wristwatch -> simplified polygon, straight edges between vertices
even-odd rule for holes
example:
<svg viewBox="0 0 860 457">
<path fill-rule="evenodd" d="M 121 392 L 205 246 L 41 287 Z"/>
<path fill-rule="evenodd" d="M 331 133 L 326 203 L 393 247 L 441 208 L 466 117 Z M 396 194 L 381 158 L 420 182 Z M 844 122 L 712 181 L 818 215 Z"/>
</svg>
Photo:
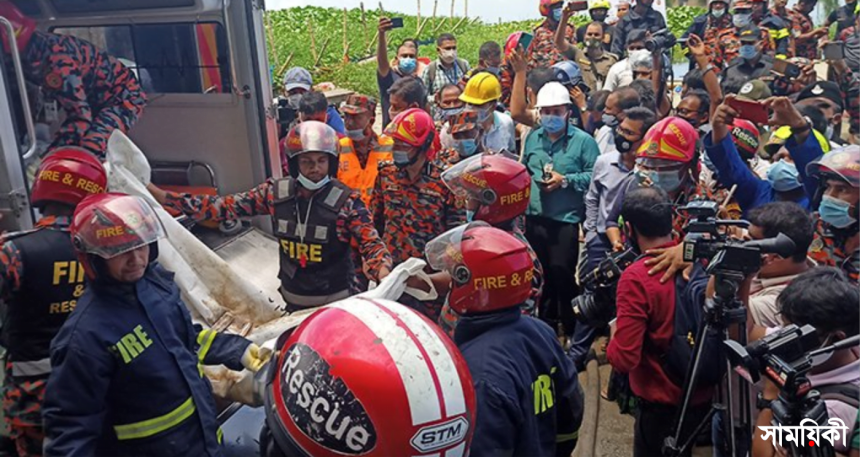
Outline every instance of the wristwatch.
<svg viewBox="0 0 860 457">
<path fill-rule="evenodd" d="M 771 409 L 771 405 L 774 400 L 772 399 L 765 399 L 762 392 L 758 392 L 756 399 L 756 403 L 755 405 L 758 410 Z"/>
<path fill-rule="evenodd" d="M 800 127 L 792 127 L 791 130 L 792 135 L 795 135 L 806 132 L 812 128 L 812 124 L 811 121 L 808 117 L 804 116 L 805 125 Z"/>
<path fill-rule="evenodd" d="M 565 189 L 568 187 L 569 183 L 569 182 L 566 176 L 562 178 L 561 185 L 562 188 Z"/>
</svg>

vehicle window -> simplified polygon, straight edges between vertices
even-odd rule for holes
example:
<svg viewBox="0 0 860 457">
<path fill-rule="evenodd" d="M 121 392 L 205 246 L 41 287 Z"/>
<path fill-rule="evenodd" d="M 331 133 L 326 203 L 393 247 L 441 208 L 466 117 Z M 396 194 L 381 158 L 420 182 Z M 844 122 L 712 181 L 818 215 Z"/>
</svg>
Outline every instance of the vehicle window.
<svg viewBox="0 0 860 457">
<path fill-rule="evenodd" d="M 52 0 L 52 5 L 60 14 L 75 13 L 89 13 L 111 11 L 122 11 L 161 8 L 187 7 L 194 6 L 194 0 Z"/>
<path fill-rule="evenodd" d="M 229 93 L 232 87 L 228 44 L 224 28 L 218 23 L 196 23 L 146 24 L 88 27 L 54 28 L 53 33 L 73 35 L 88 41 L 119 59 L 136 74 L 146 92 L 151 93 Z"/>
</svg>

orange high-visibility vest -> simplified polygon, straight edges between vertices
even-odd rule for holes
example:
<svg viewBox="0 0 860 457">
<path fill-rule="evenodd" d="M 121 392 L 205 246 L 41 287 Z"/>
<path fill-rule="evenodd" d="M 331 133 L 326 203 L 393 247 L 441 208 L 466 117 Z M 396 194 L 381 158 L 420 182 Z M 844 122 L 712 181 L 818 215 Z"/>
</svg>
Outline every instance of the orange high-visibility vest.
<svg viewBox="0 0 860 457">
<path fill-rule="evenodd" d="M 381 134 L 372 144 L 365 168 L 362 168 L 352 141 L 348 138 L 339 139 L 339 161 L 338 180 L 351 188 L 359 191 L 362 201 L 369 207 L 373 190 L 378 173 L 378 165 L 380 161 L 388 161 L 393 160 L 392 153 L 393 139 Z"/>
</svg>

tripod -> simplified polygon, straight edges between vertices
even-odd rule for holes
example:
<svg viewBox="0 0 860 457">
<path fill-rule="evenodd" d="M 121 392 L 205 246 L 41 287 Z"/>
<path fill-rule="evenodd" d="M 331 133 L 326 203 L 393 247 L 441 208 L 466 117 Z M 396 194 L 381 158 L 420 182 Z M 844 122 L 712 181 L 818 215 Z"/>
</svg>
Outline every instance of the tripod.
<svg viewBox="0 0 860 457">
<path fill-rule="evenodd" d="M 715 280 L 715 298 L 706 301 L 704 309 L 705 317 L 703 324 L 699 329 L 694 346 L 694 356 L 687 369 L 685 379 L 682 404 L 675 421 L 675 433 L 664 440 L 663 455 L 667 457 L 677 457 L 688 451 L 694 443 L 696 437 L 711 420 L 716 411 L 725 409 L 729 424 L 729 433 L 731 456 L 736 457 L 737 448 L 732 400 L 732 385 L 730 381 L 726 383 L 727 397 L 726 406 L 714 404 L 709 411 L 685 441 L 681 442 L 688 409 L 697 384 L 702 361 L 702 355 L 705 348 L 705 337 L 711 332 L 718 332 L 720 337 L 720 345 L 729 338 L 728 326 L 737 322 L 742 345 L 746 343 L 746 309 L 737 297 L 737 293 L 744 276 L 742 272 L 730 270 L 716 269 L 713 273 Z M 741 410 L 746 428 L 751 424 L 750 396 L 749 387 L 743 383 L 740 385 L 741 395 Z M 732 368 L 728 358 L 725 358 L 726 369 L 730 372 Z"/>
<path fill-rule="evenodd" d="M 811 390 L 811 386 L 808 380 L 803 374 L 790 376 L 781 389 L 778 398 L 771 403 L 771 407 L 773 414 L 774 423 L 783 426 L 797 426 L 805 419 L 812 419 L 818 424 L 823 424 L 827 422 L 828 416 L 826 406 L 817 391 Z M 823 439 L 819 439 L 819 445 L 800 448 L 797 442 L 792 441 L 788 450 L 791 457 L 835 457 L 835 452 L 831 444 Z"/>
</svg>

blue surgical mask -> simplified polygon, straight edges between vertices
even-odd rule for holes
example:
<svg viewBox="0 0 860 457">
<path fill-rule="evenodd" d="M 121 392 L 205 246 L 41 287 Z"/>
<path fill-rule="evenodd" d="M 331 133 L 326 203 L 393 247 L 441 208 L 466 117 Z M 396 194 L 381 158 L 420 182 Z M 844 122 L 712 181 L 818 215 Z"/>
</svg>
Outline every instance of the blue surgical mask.
<svg viewBox="0 0 860 457">
<path fill-rule="evenodd" d="M 364 134 L 364 129 L 358 129 L 354 130 L 348 130 L 347 133 L 348 138 L 349 138 L 354 141 L 361 141 L 365 139 L 366 137 L 365 132 Z"/>
<path fill-rule="evenodd" d="M 541 115 L 541 120 L 540 122 L 544 129 L 550 133 L 558 133 L 564 129 L 566 123 L 565 116 L 553 115 Z"/>
<path fill-rule="evenodd" d="M 404 168 L 410 165 L 416 161 L 410 158 L 408 152 L 404 151 L 400 151 L 394 150 L 396 151 L 392 151 L 392 155 L 393 161 L 396 167 L 400 168 Z"/>
<path fill-rule="evenodd" d="M 469 157 L 475 154 L 477 150 L 478 146 L 476 139 L 470 139 L 456 140 L 455 147 L 461 158 Z"/>
<path fill-rule="evenodd" d="M 752 20 L 752 15 L 749 13 L 742 14 L 734 14 L 732 17 L 733 25 L 738 28 L 744 27 L 750 24 Z"/>
<path fill-rule="evenodd" d="M 552 10 L 552 17 L 554 21 L 559 22 L 561 18 L 562 14 L 562 8 L 556 8 Z"/>
<path fill-rule="evenodd" d="M 471 210 L 467 210 L 465 211 L 466 215 L 466 221 L 468 222 L 472 222 L 474 219 L 475 213 L 476 212 Z"/>
<path fill-rule="evenodd" d="M 499 67 L 488 67 L 487 66 L 486 71 L 498 77 L 499 76 L 501 72 L 501 68 Z"/>
<path fill-rule="evenodd" d="M 721 9 L 717 10 L 718 9 L 715 9 L 711 10 L 711 15 L 715 18 L 719 19 L 719 18 L 723 17 L 726 11 L 725 9 Z"/>
<path fill-rule="evenodd" d="M 752 60 L 757 56 L 758 52 L 755 45 L 749 44 L 745 44 L 740 46 L 739 51 L 739 56 L 746 60 Z"/>
<path fill-rule="evenodd" d="M 826 195 L 822 197 L 819 209 L 819 216 L 823 221 L 833 227 L 841 229 L 848 228 L 858 220 L 849 213 L 851 205 L 848 202 Z"/>
<path fill-rule="evenodd" d="M 482 109 L 476 109 L 478 116 L 477 120 L 479 124 L 483 124 L 490 119 L 494 112 L 494 106 L 492 106 Z"/>
<path fill-rule="evenodd" d="M 308 178 L 301 174 L 298 174 L 297 180 L 301 186 L 307 189 L 312 191 L 317 190 L 328 184 L 331 180 L 330 176 L 326 176 L 318 182 L 313 182 Z"/>
<path fill-rule="evenodd" d="M 782 192 L 787 192 L 799 188 L 802 184 L 799 179 L 799 174 L 795 164 L 781 160 L 771 166 L 767 172 L 767 178 L 775 191 Z"/>
<path fill-rule="evenodd" d="M 660 188 L 667 192 L 672 192 L 678 189 L 681 185 L 682 181 L 680 173 L 676 170 L 666 171 L 646 171 L 637 169 L 633 172 L 641 186 L 647 186 L 646 181 L 650 179 L 650 185 L 656 187 Z"/>
<path fill-rule="evenodd" d="M 398 67 L 401 73 L 405 75 L 412 74 L 415 70 L 417 66 L 417 62 L 415 58 L 407 57 L 409 58 L 400 58 L 399 60 Z"/>
<path fill-rule="evenodd" d="M 619 123 L 617 118 L 614 116 L 606 114 L 601 115 L 601 119 L 604 125 L 612 128 L 616 127 Z"/>
</svg>

